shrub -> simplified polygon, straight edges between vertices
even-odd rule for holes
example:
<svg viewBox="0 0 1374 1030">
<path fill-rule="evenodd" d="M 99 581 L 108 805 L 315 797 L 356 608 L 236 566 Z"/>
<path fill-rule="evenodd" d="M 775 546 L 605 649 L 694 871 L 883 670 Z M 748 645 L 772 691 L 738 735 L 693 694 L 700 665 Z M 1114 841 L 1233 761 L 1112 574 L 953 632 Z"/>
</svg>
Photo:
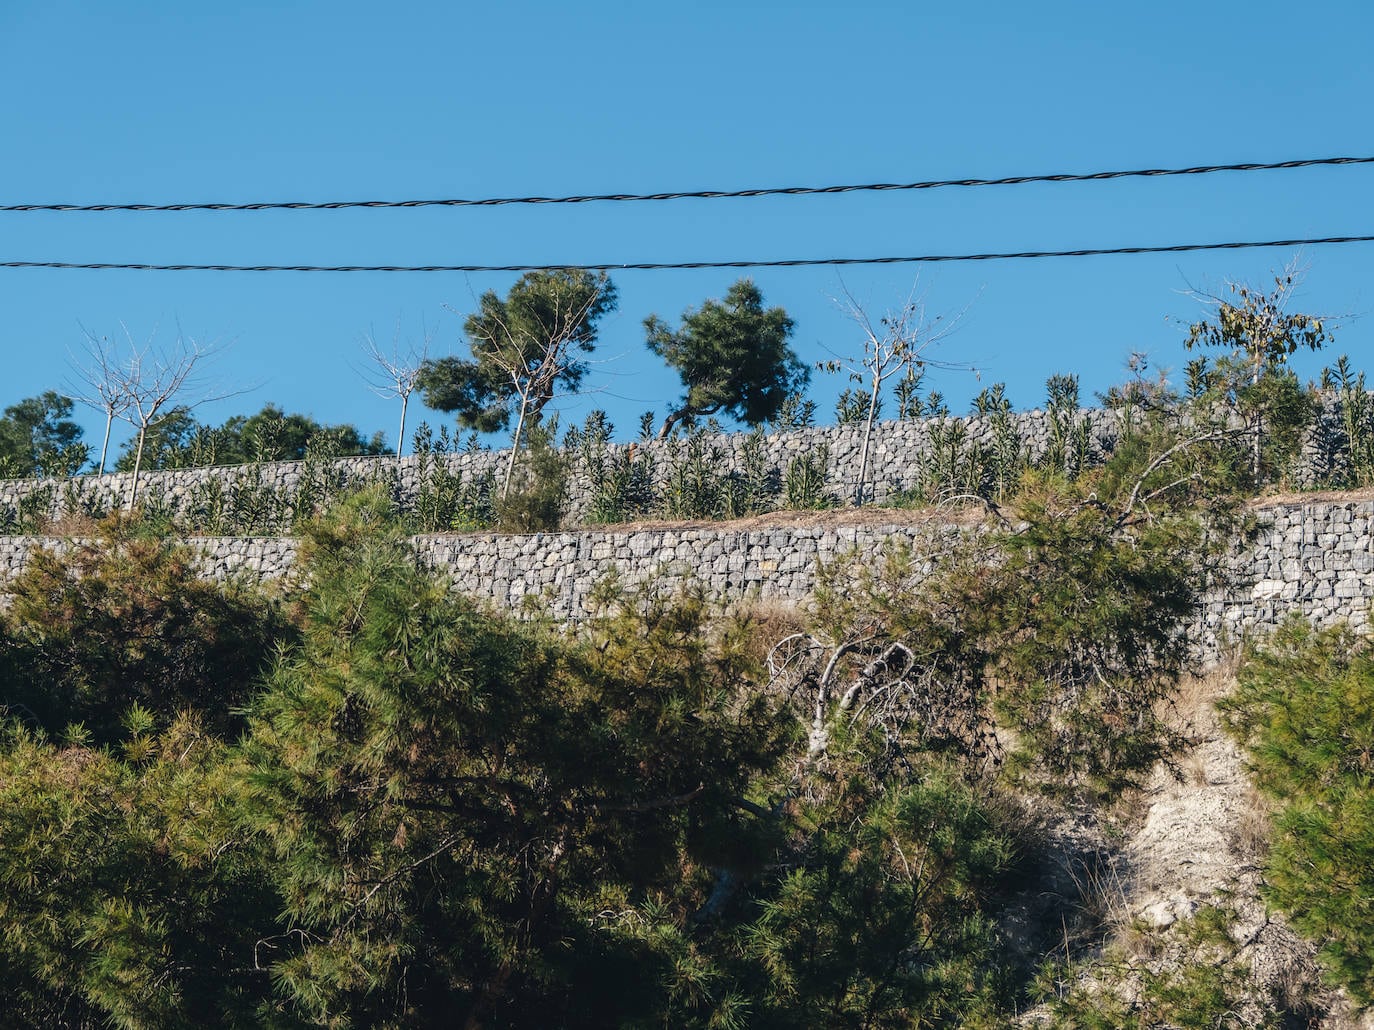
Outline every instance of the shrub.
<svg viewBox="0 0 1374 1030">
<path fill-rule="evenodd" d="M 1331 976 L 1363 1004 L 1374 1003 L 1374 654 L 1346 628 L 1317 632 L 1298 619 L 1285 624 L 1268 645 L 1252 652 L 1241 669 L 1236 694 L 1220 704 L 1228 728 L 1246 747 L 1255 782 L 1274 808 L 1272 842 L 1264 867 L 1267 899 L 1284 911 L 1299 930 L 1321 944 L 1320 955 Z"/>
<path fill-rule="evenodd" d="M 572 427 L 565 437 L 565 451 L 576 453 L 591 490 L 587 521 L 592 524 L 611 524 L 629 521 L 648 512 L 653 500 L 653 460 L 647 453 L 640 453 L 636 445 L 615 449 L 609 442 L 613 428 L 604 411 L 597 410 L 589 414 L 582 427 Z"/>
<path fill-rule="evenodd" d="M 973 608 L 972 621 L 983 620 L 999 719 L 1018 734 L 1009 762 L 1013 771 L 1049 786 L 1055 784 L 1111 796 L 1136 783 L 1182 742 L 1161 711 L 1189 660 L 1184 631 L 1203 583 L 1201 523 L 1185 514 L 1133 523 L 1078 483 L 1069 485 L 1051 478 L 1038 486 L 1031 483 L 1016 510 L 1022 525 L 992 538 L 998 555 L 979 583 L 986 600 Z"/>
<path fill-rule="evenodd" d="M 838 503 L 834 497 L 826 491 L 827 471 L 829 463 L 829 447 L 823 443 L 813 448 L 808 448 L 789 460 L 783 483 L 783 506 L 790 510 L 822 510 L 834 506 Z"/>
<path fill-rule="evenodd" d="M 1054 1030 L 1145 1030 L 1162 1027 L 1202 1027 L 1230 1030 L 1296 1025 L 1297 1012 L 1281 1012 L 1276 1000 L 1257 995 L 1244 954 L 1244 946 L 1234 935 L 1234 913 L 1223 907 L 1204 906 L 1192 917 L 1162 932 L 1139 926 L 1134 928 L 1160 956 L 1152 960 L 1131 955 L 1121 942 L 1112 942 L 1098 958 L 1081 964 L 1050 962 L 1043 968 L 1031 993 L 1044 1003 L 1046 1017 L 1033 1025 Z M 1292 1024 L 1282 1017 L 1294 1016 Z"/>
<path fill-rule="evenodd" d="M 24 572 L 9 585 L 13 603 L 3 617 L 3 648 L 7 666 L 5 700 L 28 710 L 53 732 L 70 722 L 83 722 L 98 740 L 121 738 L 123 713 L 136 703 L 165 721 L 184 707 L 198 709 L 209 726 L 226 733 L 238 724 L 234 709 L 245 701 L 256 674 L 265 666 L 272 645 L 286 636 L 286 624 L 274 606 L 254 591 L 234 584 L 220 585 L 202 577 L 189 548 L 146 534 L 136 522 L 114 516 L 101 524 L 96 540 L 75 541 L 62 553 L 40 548 L 31 555 Z"/>
<path fill-rule="evenodd" d="M 280 993 L 314 1025 L 546 1024 L 552 1011 L 564 1027 L 653 1023 L 636 1009 L 661 997 L 660 967 L 645 950 L 638 920 L 617 917 L 648 899 L 663 898 L 669 922 L 684 926 L 705 874 L 699 855 L 734 845 L 742 818 L 734 802 L 757 769 L 773 764 L 781 735 L 769 701 L 747 691 L 743 646 L 706 632 L 704 604 L 691 598 L 618 612 L 588 627 L 584 641 L 562 640 L 449 593 L 446 583 L 417 569 L 414 553 L 387 523 L 386 498 L 363 494 L 311 529 L 303 550 L 311 581 L 301 600 L 302 641 L 280 657 L 254 701 L 235 797 L 245 832 L 272 856 L 263 873 L 279 892 L 282 935 L 265 959 Z"/>
<path fill-rule="evenodd" d="M 528 448 L 522 465 L 516 474 L 509 491 L 491 502 L 497 526 L 507 532 L 526 533 L 557 530 L 561 523 L 566 496 L 567 460 L 552 444 L 556 429 L 556 423 L 547 428 L 536 422 L 527 429 Z"/>
<path fill-rule="evenodd" d="M 252 961 L 255 947 L 271 952 L 270 936 L 277 907 L 261 865 L 242 848 L 225 814 L 227 744 L 205 733 L 193 718 L 179 717 L 161 732 L 152 732 L 145 712 L 129 719 L 131 735 L 121 748 L 92 748 L 72 738 L 61 744 L 11 724 L 0 730 L 0 940 L 0 977 L 5 1001 L 0 1023 L 7 1027 L 119 1028 L 284 1025 L 269 1018 L 270 982 Z"/>
</svg>

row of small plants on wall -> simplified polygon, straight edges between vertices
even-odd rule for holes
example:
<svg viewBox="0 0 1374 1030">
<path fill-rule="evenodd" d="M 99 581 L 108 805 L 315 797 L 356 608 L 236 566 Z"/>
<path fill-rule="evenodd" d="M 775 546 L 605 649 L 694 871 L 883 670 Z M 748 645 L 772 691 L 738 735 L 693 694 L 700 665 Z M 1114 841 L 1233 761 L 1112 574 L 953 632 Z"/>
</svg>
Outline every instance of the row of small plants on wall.
<svg viewBox="0 0 1374 1030">
<path fill-rule="evenodd" d="M 766 452 L 763 426 L 752 430 L 735 449 L 713 421 L 680 431 L 652 446 L 654 415 L 645 413 L 638 443 L 613 445 L 614 427 L 604 412 L 595 411 L 560 436 L 557 418 L 534 426 L 508 489 L 499 480 L 495 463 L 468 473 L 453 470 L 447 456 L 479 445 L 423 423 L 414 434 L 415 486 L 403 491 L 396 463 L 380 458 L 364 465 L 342 466 L 340 441 L 327 432 L 311 439 L 294 486 L 269 483 L 262 460 L 207 477 L 174 499 L 154 483 L 140 499 L 145 518 L 184 533 L 250 535 L 287 531 L 313 517 L 346 492 L 377 482 L 387 486 L 396 500 L 399 518 L 413 533 L 474 530 L 549 531 L 574 523 L 604 525 L 651 519 L 735 519 L 777 510 L 822 510 L 856 501 L 835 482 L 829 445 L 813 441 L 777 465 Z M 898 414 L 925 419 L 927 446 L 911 455 L 904 486 L 885 495 L 886 505 L 922 507 L 961 497 L 999 502 L 1033 469 L 1073 479 L 1131 441 L 1144 414 L 1157 411 L 1192 427 L 1195 435 L 1229 435 L 1236 471 L 1251 488 L 1358 488 L 1374 483 L 1374 406 L 1364 380 L 1344 355 L 1323 372 L 1319 389 L 1301 387 L 1291 373 L 1272 373 L 1243 388 L 1263 396 L 1243 398 L 1223 367 L 1199 358 L 1187 364 L 1183 391 L 1176 393 L 1138 364 L 1130 381 L 1098 398 L 1116 417 L 1116 434 L 1099 435 L 1080 406 L 1078 380 L 1072 375 L 1055 375 L 1046 382 L 1044 439 L 1034 454 L 1003 383 L 984 390 L 974 399 L 968 419 L 953 416 L 939 394 L 904 393 Z M 52 478 L 0 509 L 0 532 L 42 533 L 61 517 L 99 518 L 111 507 L 80 488 L 80 478 Z M 815 404 L 794 397 L 769 430 L 801 430 L 814 424 Z M 836 411 L 841 423 L 861 420 L 864 413 L 842 396 Z M 975 418 L 986 431 L 974 435 Z"/>
<path fill-rule="evenodd" d="M 1146 379 L 1142 364 L 1130 382 L 1099 397 L 1116 416 L 1116 433 L 1101 435 L 1081 406 L 1077 376 L 1055 375 L 1046 382 L 1044 443 L 1032 448 L 1002 383 L 983 390 L 974 400 L 969 418 L 954 417 L 938 394 L 903 399 L 901 415 L 924 419 L 928 444 L 910 455 L 905 488 L 887 493 L 886 505 L 924 507 L 962 496 L 999 502 L 1016 490 L 1027 471 L 1050 472 L 1072 482 L 1120 448 L 1134 446 L 1145 418 L 1158 415 L 1187 427 L 1193 436 L 1216 436 L 1228 445 L 1236 476 L 1251 491 L 1274 485 L 1292 489 L 1357 488 L 1374 484 L 1374 409 L 1363 378 L 1344 356 L 1323 374 L 1320 392 L 1300 387 L 1290 373 L 1278 385 L 1259 383 L 1275 398 L 1254 410 L 1235 395 L 1222 370 L 1202 358 L 1189 363 L 1187 392 L 1176 394 L 1161 380 Z M 766 454 L 764 428 L 755 428 L 733 449 L 711 423 L 671 436 L 661 447 L 651 447 L 653 415 L 644 416 L 640 443 L 612 445 L 614 428 L 603 411 L 566 431 L 560 453 L 549 446 L 557 427 L 536 433 L 528 463 L 566 485 L 581 476 L 586 484 L 584 523 L 612 524 L 640 519 L 735 519 L 774 510 L 820 510 L 855 502 L 836 482 L 828 443 L 812 442 L 778 465 Z M 810 428 L 815 406 L 798 400 L 771 430 Z M 561 506 L 546 504 L 545 513 L 567 513 L 567 497 Z M 973 436 L 975 417 L 991 430 Z M 847 410 L 842 397 L 837 413 L 843 425 Z M 557 528 L 556 519 L 529 528 Z M 526 474 L 523 489 L 541 480 Z M 847 413 L 855 423 L 863 417 L 858 409 Z M 1319 418 L 1324 408 L 1336 417 Z"/>
</svg>

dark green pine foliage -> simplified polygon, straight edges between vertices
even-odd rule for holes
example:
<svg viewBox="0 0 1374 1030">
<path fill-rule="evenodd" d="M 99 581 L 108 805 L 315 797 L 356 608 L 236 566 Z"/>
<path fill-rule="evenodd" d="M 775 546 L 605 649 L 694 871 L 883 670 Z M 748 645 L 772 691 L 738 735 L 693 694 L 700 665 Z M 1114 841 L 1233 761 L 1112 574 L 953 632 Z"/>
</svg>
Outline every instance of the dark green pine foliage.
<svg viewBox="0 0 1374 1030">
<path fill-rule="evenodd" d="M 1320 955 L 1335 980 L 1363 1005 L 1374 1003 L 1374 651 L 1347 629 L 1318 632 L 1296 619 L 1285 625 L 1267 645 L 1251 652 L 1240 672 L 1238 689 L 1220 704 L 1229 729 L 1247 748 L 1254 780 L 1273 808 L 1273 830 L 1264 868 L 1267 897 L 1307 936 L 1320 944 Z"/>
<path fill-rule="evenodd" d="M 964 603 L 969 614 L 968 631 L 979 635 L 987 658 L 998 722 L 1016 732 L 1007 767 L 1024 782 L 1109 798 L 1143 779 L 1157 760 L 1167 759 L 1183 742 L 1167 716 L 1177 682 L 1191 663 L 1185 634 L 1205 589 L 1227 574 L 1222 547 L 1241 529 L 1235 500 L 1232 440 L 1227 431 L 1177 420 L 1166 408 L 1143 409 L 1106 464 L 1071 480 L 1055 469 L 1025 475 L 1019 496 L 1008 502 L 1010 523 L 988 537 L 990 561 L 973 575 L 973 591 Z"/>
<path fill-rule="evenodd" d="M 594 349 L 598 321 L 617 307 L 616 287 L 604 272 L 594 274 L 586 270 L 558 269 L 523 274 L 504 298 L 489 290 L 480 297 L 479 308 L 463 323 L 472 356 L 469 360 L 453 356 L 425 361 L 419 381 L 426 405 L 438 411 L 455 412 L 461 425 L 482 432 L 505 430 L 514 416 L 519 422 L 540 416 L 557 389 L 575 390 L 588 370 L 583 356 Z"/>
<path fill-rule="evenodd" d="M 740 996 L 750 999 L 751 1018 L 745 1025 L 786 1028 L 827 1027 L 920 1027 L 957 1025 L 1003 1002 L 994 919 L 996 886 L 1012 865 L 1016 853 L 1012 838 L 974 788 L 932 762 L 918 775 L 883 788 L 859 772 L 817 792 L 812 803 L 796 802 L 789 856 L 782 868 L 756 887 L 757 916 L 737 929 Z"/>
<path fill-rule="evenodd" d="M 998 720 L 1017 731 L 1008 766 L 1031 782 L 1109 797 L 1136 783 L 1182 743 L 1166 718 L 1166 704 L 1189 661 L 1185 633 L 1205 578 L 1201 570 L 1202 525 L 1196 518 L 1179 515 L 1134 521 L 1100 500 L 1091 488 L 1102 481 L 1073 484 L 1052 480 L 1039 490 L 1024 495 L 1016 511 L 1022 525 L 995 538 L 999 561 L 980 578 L 986 603 L 970 605 L 971 624 L 982 624 Z"/>
<path fill-rule="evenodd" d="M 59 744 L 12 721 L 0 736 L 0 984 L 3 988 L 0 1026 L 98 1028 L 289 1027 L 301 1024 L 276 1006 L 267 970 L 255 962 L 257 942 L 271 934 L 276 909 L 260 856 L 244 848 L 227 808 L 230 795 L 227 747 L 185 716 L 158 734 L 148 713 L 135 708 L 128 714 L 126 740 L 117 749 L 96 749 L 74 734 Z"/>
<path fill-rule="evenodd" d="M 645 319 L 646 345 L 680 375 L 685 394 L 663 422 L 658 436 L 666 437 L 677 424 L 724 412 L 751 425 L 759 425 L 778 416 L 786 399 L 804 388 L 809 373 L 788 344 L 795 325 L 782 307 L 764 309 L 761 291 L 750 279 L 741 279 L 731 286 L 722 302 L 709 298 L 699 309 L 684 312 L 681 328 L 672 330 L 654 314 Z"/>
<path fill-rule="evenodd" d="M 633 915 L 638 904 L 660 898 L 677 920 L 705 877 L 690 856 L 736 837 L 748 816 L 735 805 L 753 772 L 774 762 L 783 734 L 763 697 L 744 698 L 742 658 L 708 640 L 700 604 L 655 605 L 647 616 L 613 615 L 585 641 L 572 646 L 449 594 L 443 583 L 417 570 L 407 544 L 374 524 L 380 499 L 362 500 L 310 534 L 311 584 L 301 604 L 303 642 L 279 661 L 252 709 L 251 732 L 243 744 L 239 800 L 242 824 L 273 856 L 267 872 L 282 900 L 281 926 L 264 951 L 283 998 L 311 1019 L 329 1025 L 530 1025 L 605 1026 L 642 1018 L 658 1002 L 660 971 Z"/>
<path fill-rule="evenodd" d="M 291 634 L 279 608 L 260 594 L 237 584 L 220 585 L 203 577 L 190 548 L 148 533 L 135 521 L 115 516 L 104 521 L 90 540 L 70 542 L 62 551 L 35 549 L 21 574 L 7 586 L 11 602 L 0 618 L 0 701 L 56 734 L 69 723 L 82 723 L 98 743 L 124 738 L 124 715 L 136 703 L 165 725 L 180 710 L 195 710 L 208 729 L 230 737 L 243 726 L 235 709 L 246 701 L 256 677 L 268 664 L 273 646 Z"/>
</svg>

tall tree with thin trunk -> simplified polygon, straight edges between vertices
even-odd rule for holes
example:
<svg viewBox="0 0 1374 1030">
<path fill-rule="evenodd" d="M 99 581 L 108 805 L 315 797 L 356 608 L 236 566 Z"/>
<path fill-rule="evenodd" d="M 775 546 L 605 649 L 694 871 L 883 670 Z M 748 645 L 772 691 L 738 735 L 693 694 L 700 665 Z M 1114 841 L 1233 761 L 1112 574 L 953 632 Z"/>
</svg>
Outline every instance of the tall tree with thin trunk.
<svg viewBox="0 0 1374 1030">
<path fill-rule="evenodd" d="M 858 362 L 835 360 L 821 362 L 819 366 L 824 372 L 846 372 L 851 381 L 862 385 L 867 393 L 862 430 L 859 472 L 854 501 L 857 506 L 873 496 L 867 485 L 873 429 L 880 409 L 883 385 L 898 375 L 918 380 L 927 368 L 970 368 L 966 365 L 933 360 L 927 352 L 956 329 L 965 312 L 948 319 L 942 315 L 928 316 L 925 299 L 916 281 L 901 308 L 886 312 L 876 323 L 841 282 L 842 298 L 835 302 L 859 328 L 863 337 L 863 356 Z"/>
<path fill-rule="evenodd" d="M 1302 421 L 1308 414 L 1292 401 L 1301 394 L 1296 378 L 1286 367 L 1287 360 L 1300 349 L 1316 351 L 1331 339 L 1332 319 L 1289 311 L 1289 305 L 1302 280 L 1302 269 L 1292 261 L 1274 276 L 1275 287 L 1269 293 L 1241 282 L 1227 282 L 1229 298 L 1195 290 L 1189 293 L 1210 310 L 1210 316 L 1188 326 L 1186 348 L 1213 347 L 1229 351 L 1217 364 L 1214 384 L 1246 422 L 1251 436 L 1251 472 L 1257 484 L 1263 481 L 1262 456 L 1266 428 L 1288 421 Z"/>
<path fill-rule="evenodd" d="M 81 358 L 71 355 L 71 366 L 80 384 L 72 392 L 73 399 L 103 413 L 105 422 L 97 474 L 104 474 L 113 421 L 117 418 L 122 418 L 128 407 L 129 399 L 125 392 L 124 373 L 117 356 L 116 346 L 109 337 L 99 337 L 83 327 L 86 340 Z M 131 352 L 137 349 L 126 327 L 121 324 Z"/>
<path fill-rule="evenodd" d="M 126 399 L 125 407 L 119 416 L 138 431 L 128 508 L 132 511 L 137 502 L 140 472 L 149 430 L 176 411 L 189 411 L 199 405 L 230 396 L 241 391 L 215 392 L 206 389 L 193 378 L 198 365 L 221 349 L 216 343 L 202 344 L 179 333 L 175 343 L 171 348 L 157 348 L 151 340 L 141 348 L 133 347 L 126 362 L 111 364 L 117 391 Z"/>
<path fill-rule="evenodd" d="M 437 411 L 456 412 L 461 425 L 484 432 L 500 431 L 514 423 L 501 497 L 508 495 L 516 461 L 529 426 L 537 422 L 558 388 L 576 389 L 587 369 L 579 354 L 592 352 L 599 319 L 616 308 L 617 292 L 608 275 L 574 268 L 527 273 L 516 282 L 504 300 L 491 290 L 481 296 L 479 310 L 468 316 L 464 326 L 473 356 L 471 360 L 449 357 L 424 362 L 419 382 L 426 403 Z"/>
<path fill-rule="evenodd" d="M 372 392 L 383 399 L 398 398 L 401 403 L 400 421 L 397 438 L 396 456 L 399 461 L 403 450 L 409 398 L 419 385 L 422 372 L 427 361 L 432 334 L 426 331 L 421 346 L 408 345 L 404 350 L 399 346 L 399 326 L 389 353 L 381 350 L 370 333 L 364 337 L 364 349 L 373 367 L 362 372 Z"/>
</svg>

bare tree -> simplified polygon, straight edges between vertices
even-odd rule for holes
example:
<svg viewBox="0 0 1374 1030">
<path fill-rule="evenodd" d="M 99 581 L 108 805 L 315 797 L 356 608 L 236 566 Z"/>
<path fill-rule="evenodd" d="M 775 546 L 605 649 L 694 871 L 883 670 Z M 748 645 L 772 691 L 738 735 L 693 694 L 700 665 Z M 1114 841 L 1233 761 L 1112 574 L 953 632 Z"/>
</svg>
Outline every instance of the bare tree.
<svg viewBox="0 0 1374 1030">
<path fill-rule="evenodd" d="M 834 733 L 844 725 L 864 724 L 891 747 L 905 740 L 956 746 L 975 761 L 993 760 L 1001 751 L 987 709 L 985 658 L 964 634 L 953 631 L 963 623 L 968 595 L 958 586 L 965 568 L 981 566 L 988 557 L 982 541 L 945 542 L 922 554 L 884 545 L 875 552 L 855 552 L 819 569 L 813 616 L 803 628 L 780 639 L 768 652 L 766 691 L 785 702 L 809 728 L 807 758 L 812 767 L 824 764 Z"/>
<path fill-rule="evenodd" d="M 106 417 L 97 474 L 104 474 L 113 420 L 123 417 L 129 402 L 124 387 L 123 370 L 118 361 L 114 342 L 108 337 L 103 338 L 82 327 L 87 342 L 83 345 L 83 359 L 69 353 L 71 365 L 79 383 L 68 383 L 68 389 L 74 399 L 102 413 Z M 126 325 L 120 323 L 131 350 L 136 349 Z"/>
<path fill-rule="evenodd" d="M 948 319 L 944 315 L 928 316 L 925 297 L 919 290 L 919 281 L 915 282 L 903 305 L 882 315 L 876 324 L 841 280 L 842 298 L 835 299 L 836 304 L 860 329 L 864 336 L 862 357 L 857 364 L 843 360 L 824 361 L 818 365 L 824 372 L 847 372 L 850 380 L 864 386 L 867 391 L 855 505 L 864 503 L 867 484 L 872 433 L 880 408 L 883 385 L 898 374 L 917 381 L 927 368 L 970 369 L 970 365 L 933 360 L 927 352 L 956 329 L 967 309 Z"/>
<path fill-rule="evenodd" d="M 127 399 L 127 407 L 123 416 L 138 432 L 129 506 L 132 511 L 137 500 L 139 478 L 147 432 L 169 414 L 172 399 L 186 387 L 196 364 L 210 352 L 195 342 L 179 335 L 175 349 L 171 352 L 155 351 L 151 344 L 141 350 L 134 350 L 125 369 L 122 383 Z"/>
<path fill-rule="evenodd" d="M 97 346 L 94 364 L 80 372 L 88 383 L 99 374 L 99 385 L 91 385 L 96 397 L 110 399 L 104 409 L 127 422 L 138 431 L 133 473 L 127 510 L 132 510 L 136 504 L 145 444 L 148 432 L 176 410 L 190 410 L 202 404 L 232 396 L 244 391 L 215 391 L 207 389 L 195 379 L 196 367 L 222 349 L 217 343 L 202 344 L 179 333 L 173 346 L 165 348 L 155 346 L 154 335 L 141 347 L 130 339 L 128 356 L 120 361 L 108 345 Z"/>
<path fill-rule="evenodd" d="M 399 461 L 403 449 L 409 397 L 418 387 L 433 336 L 432 332 L 425 330 L 422 344 L 418 349 L 412 344 L 408 344 L 403 351 L 399 344 L 399 325 L 393 337 L 390 353 L 384 352 L 378 347 L 372 334 L 368 333 L 364 338 L 364 349 L 373 367 L 360 371 L 372 392 L 383 399 L 399 398 L 401 402 L 400 422 L 398 432 L 396 456 Z"/>
</svg>

